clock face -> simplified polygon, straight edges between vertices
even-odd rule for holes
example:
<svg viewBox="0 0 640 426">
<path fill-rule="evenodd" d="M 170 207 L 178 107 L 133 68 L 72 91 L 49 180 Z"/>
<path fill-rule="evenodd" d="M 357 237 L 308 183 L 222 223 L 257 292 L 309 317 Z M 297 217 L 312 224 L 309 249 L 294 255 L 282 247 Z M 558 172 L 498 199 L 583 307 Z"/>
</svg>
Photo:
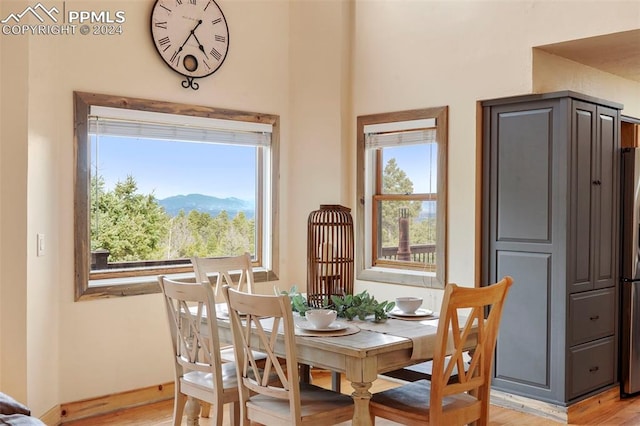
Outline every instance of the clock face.
<svg viewBox="0 0 640 426">
<path fill-rule="evenodd" d="M 151 16 L 151 31 L 155 46 L 164 61 L 175 71 L 189 78 L 199 78 L 207 76 L 215 72 L 223 63 L 227 55 L 229 44 L 229 34 L 226 20 L 219 6 L 212 0 L 156 0 Z"/>
</svg>

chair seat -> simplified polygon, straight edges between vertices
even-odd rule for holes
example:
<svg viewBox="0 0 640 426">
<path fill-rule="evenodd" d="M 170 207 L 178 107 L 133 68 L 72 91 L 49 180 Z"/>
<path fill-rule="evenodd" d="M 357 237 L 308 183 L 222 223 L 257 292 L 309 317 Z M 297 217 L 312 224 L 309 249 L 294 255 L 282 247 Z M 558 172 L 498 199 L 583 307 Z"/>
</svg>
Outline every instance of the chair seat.
<svg viewBox="0 0 640 426">
<path fill-rule="evenodd" d="M 327 413 L 327 419 L 331 419 L 331 423 L 346 421 L 351 419 L 353 415 L 353 400 L 350 396 L 338 393 L 311 384 L 300 382 L 300 403 L 303 422 L 305 418 L 311 417 L 315 417 L 316 424 L 323 424 L 322 417 L 318 417 L 323 413 Z M 289 400 L 275 398 L 263 395 L 253 395 L 247 403 L 249 410 L 251 420 L 260 422 L 260 413 L 266 414 L 264 415 L 281 417 L 285 423 L 291 419 Z"/>
<path fill-rule="evenodd" d="M 383 375 L 405 381 L 412 382 L 420 380 L 432 380 L 433 361 L 426 361 L 399 369 L 384 373 Z M 449 383 L 453 383 L 458 380 L 457 376 L 458 374 L 457 367 L 454 367 L 452 374 L 449 379 Z M 468 367 L 468 363 L 465 363 L 465 371 Z M 450 357 L 446 357 L 447 363 Z"/>
<path fill-rule="evenodd" d="M 373 394 L 370 403 L 373 410 L 381 410 L 389 413 L 398 412 L 405 418 L 410 417 L 423 424 L 429 420 L 430 408 L 430 382 L 427 380 L 420 380 L 395 388 Z M 477 413 L 474 412 L 470 417 L 479 416 L 481 408 L 480 401 L 470 395 L 462 393 L 443 398 L 443 412 L 446 413 L 466 407 L 477 406 Z"/>
<path fill-rule="evenodd" d="M 236 359 L 235 358 L 234 346 L 228 346 L 221 349 L 220 352 L 221 360 L 225 363 L 235 363 Z M 267 358 L 265 354 L 255 351 L 254 352 L 254 359 L 259 362 L 263 361 Z M 260 362 L 258 365 L 260 366 Z"/>
<path fill-rule="evenodd" d="M 187 384 L 211 391 L 213 388 L 213 381 L 211 373 L 199 371 L 192 371 L 183 375 L 181 379 L 181 384 Z M 221 376 L 224 389 L 228 389 L 237 388 L 238 384 L 237 379 L 236 367 L 234 363 L 223 363 L 221 366 Z"/>
<path fill-rule="evenodd" d="M 212 375 L 211 373 L 196 371 L 192 371 L 185 374 L 181 379 L 181 384 L 189 384 L 204 389 L 213 390 L 213 384 Z M 223 383 L 224 390 L 237 388 L 238 384 L 237 379 L 236 363 L 223 363 L 221 366 L 221 375 Z M 277 374 L 272 372 L 269 376 L 269 382 L 277 382 L 278 380 Z M 249 376 L 253 377 L 253 373 L 249 372 Z"/>
</svg>

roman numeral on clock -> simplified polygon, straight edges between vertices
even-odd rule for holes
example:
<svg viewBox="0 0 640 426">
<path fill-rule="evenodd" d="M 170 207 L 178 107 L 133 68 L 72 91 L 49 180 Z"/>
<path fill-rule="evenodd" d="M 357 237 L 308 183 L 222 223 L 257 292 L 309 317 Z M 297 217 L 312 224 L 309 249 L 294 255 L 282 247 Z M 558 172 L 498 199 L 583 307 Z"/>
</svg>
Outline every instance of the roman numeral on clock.
<svg viewBox="0 0 640 426">
<path fill-rule="evenodd" d="M 176 64 L 176 66 L 179 62 L 180 58 L 179 51 L 176 50 L 171 57 L 170 62 Z"/>
<path fill-rule="evenodd" d="M 163 52 L 168 50 L 171 46 L 171 43 L 169 38 L 168 36 L 158 40 L 160 47 L 164 46 Z"/>
<path fill-rule="evenodd" d="M 210 52 L 210 53 L 215 59 L 219 61 L 221 58 L 221 53 L 214 48 L 212 48 Z"/>
</svg>

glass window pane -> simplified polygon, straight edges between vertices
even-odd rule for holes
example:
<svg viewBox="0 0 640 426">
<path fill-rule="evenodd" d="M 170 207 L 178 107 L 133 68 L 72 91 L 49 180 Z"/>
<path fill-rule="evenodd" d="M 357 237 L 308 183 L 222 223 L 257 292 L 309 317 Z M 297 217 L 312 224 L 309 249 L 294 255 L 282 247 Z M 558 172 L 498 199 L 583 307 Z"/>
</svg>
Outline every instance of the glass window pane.
<svg viewBox="0 0 640 426">
<path fill-rule="evenodd" d="M 378 203 L 379 221 L 378 236 L 377 259 L 392 261 L 403 261 L 417 263 L 431 271 L 435 270 L 436 262 L 436 220 L 437 202 L 433 200 L 427 201 L 399 201 L 383 200 Z"/>
<path fill-rule="evenodd" d="M 109 250 L 108 263 L 187 259 L 193 256 L 214 257 L 236 255 L 249 251 L 255 258 L 257 234 L 256 220 L 257 154 L 260 148 L 236 145 L 147 139 L 102 135 L 91 135 L 91 251 Z"/>
<path fill-rule="evenodd" d="M 400 194 L 433 193 L 437 192 L 437 143 L 423 144 L 380 148 L 382 157 L 382 194 Z"/>
<path fill-rule="evenodd" d="M 356 272 L 359 279 L 383 284 L 418 285 L 433 288 L 443 288 L 446 281 L 446 199 L 448 106 L 440 106 L 418 109 L 359 116 L 357 122 L 357 198 L 360 202 L 356 211 L 363 236 L 358 242 L 356 257 L 358 268 Z"/>
</svg>

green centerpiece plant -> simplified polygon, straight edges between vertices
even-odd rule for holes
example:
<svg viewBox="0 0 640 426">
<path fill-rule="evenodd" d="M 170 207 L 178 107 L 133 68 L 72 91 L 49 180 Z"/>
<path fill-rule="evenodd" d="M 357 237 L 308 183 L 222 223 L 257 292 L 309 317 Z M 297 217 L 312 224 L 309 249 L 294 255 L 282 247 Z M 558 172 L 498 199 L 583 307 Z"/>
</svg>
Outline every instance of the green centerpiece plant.
<svg viewBox="0 0 640 426">
<path fill-rule="evenodd" d="M 310 308 L 307 299 L 298 291 L 297 286 L 294 285 L 289 291 L 283 290 L 281 291 L 274 287 L 274 292 L 277 294 L 285 294 L 290 297 L 291 303 L 292 311 L 297 312 L 302 316 L 305 316 L 306 311 Z"/>
<path fill-rule="evenodd" d="M 391 301 L 385 301 L 379 302 L 365 290 L 357 295 L 331 296 L 334 308 L 338 312 L 338 317 L 342 317 L 351 320 L 357 317 L 358 319 L 363 320 L 372 315 L 374 316 L 374 321 L 379 322 L 387 319 L 387 313 L 395 307 L 395 302 Z"/>
<path fill-rule="evenodd" d="M 330 301 L 325 301 L 324 306 L 326 308 L 335 309 L 338 317 L 350 320 L 357 318 L 363 321 L 372 316 L 374 322 L 381 322 L 388 318 L 387 314 L 395 307 L 395 302 L 391 301 L 385 301 L 379 302 L 365 290 L 357 295 L 348 294 L 343 296 L 332 295 Z M 309 305 L 307 300 L 298 290 L 295 285 L 288 291 L 280 291 L 276 290 L 276 294 L 288 294 L 291 300 L 292 310 L 304 317 L 307 310 L 312 309 Z"/>
</svg>

